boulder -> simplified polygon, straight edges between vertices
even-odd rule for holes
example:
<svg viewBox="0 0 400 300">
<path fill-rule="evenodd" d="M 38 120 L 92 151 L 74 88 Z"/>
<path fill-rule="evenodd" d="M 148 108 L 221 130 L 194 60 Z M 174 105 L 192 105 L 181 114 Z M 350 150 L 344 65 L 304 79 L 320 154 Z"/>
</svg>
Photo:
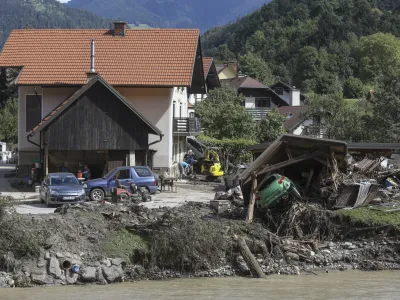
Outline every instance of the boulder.
<svg viewBox="0 0 400 300">
<path fill-rule="evenodd" d="M 50 260 L 51 256 L 50 257 L 50 252 L 46 252 L 44 256 L 44 257 L 46 260 Z"/>
<path fill-rule="evenodd" d="M 112 265 L 117 266 L 119 266 L 125 262 L 124 259 L 120 258 L 116 258 L 111 260 Z"/>
<path fill-rule="evenodd" d="M 49 264 L 49 273 L 53 275 L 57 278 L 60 278 L 61 274 L 61 270 L 59 261 L 55 257 L 51 257 Z"/>
<path fill-rule="evenodd" d="M 14 280 L 10 278 L 11 279 L 8 279 L 7 283 L 10 287 L 14 287 L 15 283 L 15 281 Z"/>
<path fill-rule="evenodd" d="M 102 268 L 105 279 L 110 283 L 121 280 L 124 276 L 124 272 L 122 268 L 119 266 L 110 266 L 112 267 L 103 266 Z"/>
<path fill-rule="evenodd" d="M 55 281 L 53 279 L 52 277 L 47 275 L 48 274 L 31 274 L 31 276 L 32 282 L 33 282 L 40 285 L 51 284 Z"/>
<path fill-rule="evenodd" d="M 84 267 L 81 272 L 82 280 L 86 282 L 95 282 L 96 280 L 96 268 L 94 267 Z"/>
<path fill-rule="evenodd" d="M 65 277 L 65 279 L 68 285 L 69 284 L 75 284 L 77 282 L 78 278 L 79 275 L 76 273 L 68 272 Z"/>
<path fill-rule="evenodd" d="M 97 270 L 97 281 L 101 284 L 105 285 L 109 283 L 107 281 L 104 277 L 103 272 L 101 267 L 100 266 Z"/>
<path fill-rule="evenodd" d="M 56 255 L 57 258 L 64 258 L 65 257 L 63 253 L 59 252 L 57 252 Z"/>
<path fill-rule="evenodd" d="M 103 264 L 108 267 L 111 267 L 112 265 L 111 261 L 109 260 L 111 259 L 106 258 L 108 259 L 103 259 L 102 264 Z"/>
</svg>

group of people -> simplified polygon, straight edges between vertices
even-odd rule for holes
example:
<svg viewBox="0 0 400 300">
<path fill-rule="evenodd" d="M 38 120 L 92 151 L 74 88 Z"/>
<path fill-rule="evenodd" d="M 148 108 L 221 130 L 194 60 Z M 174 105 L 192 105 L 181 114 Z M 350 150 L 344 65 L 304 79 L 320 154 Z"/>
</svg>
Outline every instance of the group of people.
<svg viewBox="0 0 400 300">
<path fill-rule="evenodd" d="M 190 174 L 194 174 L 194 170 L 193 166 L 195 165 L 197 161 L 195 155 L 192 150 L 190 150 L 185 154 L 184 159 L 182 162 L 179 162 L 180 172 L 181 172 L 181 176 L 184 175 L 186 176 Z"/>
<path fill-rule="evenodd" d="M 79 178 L 83 178 L 86 180 L 84 181 L 92 179 L 91 178 L 91 172 L 88 165 L 86 164 L 82 166 L 79 162 L 79 168 L 77 176 Z M 68 163 L 66 161 L 61 169 L 61 172 L 70 173 L 71 173 L 68 167 Z"/>
</svg>

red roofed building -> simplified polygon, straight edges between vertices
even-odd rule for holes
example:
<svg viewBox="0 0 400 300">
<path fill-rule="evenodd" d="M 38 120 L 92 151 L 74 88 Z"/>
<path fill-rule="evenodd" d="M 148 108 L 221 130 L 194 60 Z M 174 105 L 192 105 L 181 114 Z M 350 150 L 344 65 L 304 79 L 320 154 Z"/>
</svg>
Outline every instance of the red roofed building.
<svg viewBox="0 0 400 300">
<path fill-rule="evenodd" d="M 18 143 L 20 172 L 28 171 L 33 162 L 41 162 L 45 173 L 57 171 L 60 166 L 67 162 L 71 171 L 77 171 L 78 162 L 89 164 L 96 175 L 102 175 L 104 170 L 123 165 L 148 165 L 154 168 L 170 168 L 173 162 L 181 160 L 186 148 L 185 136 L 194 134 L 198 123 L 188 118 L 188 94 L 206 94 L 206 72 L 209 68 L 204 66 L 200 48 L 199 30 L 186 29 L 128 29 L 125 22 L 115 22 L 113 29 L 86 30 L 74 29 L 29 29 L 12 31 L 0 55 L 0 67 L 20 68 L 20 73 L 17 79 L 19 99 L 18 126 Z"/>
</svg>

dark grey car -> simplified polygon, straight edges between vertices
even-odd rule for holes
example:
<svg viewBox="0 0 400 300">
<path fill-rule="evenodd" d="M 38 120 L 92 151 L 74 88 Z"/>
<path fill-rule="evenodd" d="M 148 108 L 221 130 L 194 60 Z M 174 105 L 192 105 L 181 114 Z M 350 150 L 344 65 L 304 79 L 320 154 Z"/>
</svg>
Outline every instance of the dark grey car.
<svg viewBox="0 0 400 300">
<path fill-rule="evenodd" d="M 46 176 L 40 187 L 40 197 L 41 201 L 47 204 L 47 206 L 59 204 L 63 204 L 74 203 L 85 201 L 85 191 L 80 183 L 73 173 L 51 173 Z"/>
</svg>

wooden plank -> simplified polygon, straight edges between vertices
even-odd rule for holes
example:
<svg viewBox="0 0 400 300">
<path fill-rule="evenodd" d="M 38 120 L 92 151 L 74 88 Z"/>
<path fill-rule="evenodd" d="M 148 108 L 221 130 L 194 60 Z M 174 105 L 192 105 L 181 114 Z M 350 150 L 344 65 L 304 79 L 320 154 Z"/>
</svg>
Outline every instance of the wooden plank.
<svg viewBox="0 0 400 300">
<path fill-rule="evenodd" d="M 290 165 L 295 164 L 302 161 L 312 158 L 320 154 L 321 152 L 322 151 L 317 151 L 315 152 L 314 152 L 307 154 L 294 158 L 288 160 L 280 163 L 274 164 L 275 165 L 265 167 L 262 171 L 258 172 L 257 175 L 262 174 L 276 170 L 281 168 L 286 167 Z"/>
<path fill-rule="evenodd" d="M 256 191 L 257 183 L 257 178 L 254 172 L 252 175 L 252 182 L 253 180 L 252 186 L 250 202 L 248 207 L 246 219 L 247 222 L 250 223 L 253 221 L 254 211 L 255 201 L 256 195 L 257 189 Z"/>
</svg>

